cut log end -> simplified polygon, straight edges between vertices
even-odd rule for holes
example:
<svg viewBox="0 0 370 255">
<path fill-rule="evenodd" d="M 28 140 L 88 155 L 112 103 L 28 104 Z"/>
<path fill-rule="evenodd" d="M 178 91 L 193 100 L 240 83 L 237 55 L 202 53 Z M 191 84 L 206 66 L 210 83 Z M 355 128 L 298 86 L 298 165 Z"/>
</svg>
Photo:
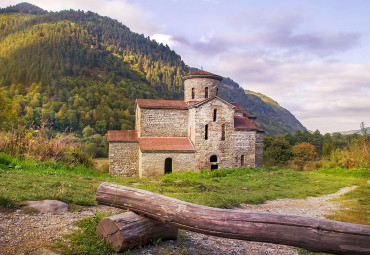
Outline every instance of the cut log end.
<svg viewBox="0 0 370 255">
<path fill-rule="evenodd" d="M 160 223 L 154 220 L 138 215 L 133 212 L 126 212 L 124 213 L 104 218 L 99 223 L 96 231 L 97 235 L 102 236 L 111 246 L 111 248 L 117 252 L 127 249 L 150 243 L 153 239 L 167 240 L 176 239 L 178 232 L 177 228 L 166 224 Z"/>
</svg>

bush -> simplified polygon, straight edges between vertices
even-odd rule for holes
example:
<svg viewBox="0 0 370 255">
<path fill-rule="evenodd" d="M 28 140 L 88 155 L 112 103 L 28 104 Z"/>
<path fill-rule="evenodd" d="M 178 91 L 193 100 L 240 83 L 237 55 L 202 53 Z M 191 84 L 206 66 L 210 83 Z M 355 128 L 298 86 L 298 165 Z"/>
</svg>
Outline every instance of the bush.
<svg viewBox="0 0 370 255">
<path fill-rule="evenodd" d="M 325 158 L 325 167 L 339 167 L 351 169 L 355 169 L 361 167 L 370 168 L 370 136 L 366 132 L 363 136 L 351 142 L 348 148 L 340 149 L 333 150 L 330 155 L 330 156 Z"/>
<path fill-rule="evenodd" d="M 42 126 L 38 129 L 28 129 L 24 127 L 19 127 L 15 130 L 7 132 L 0 132 L 0 151 L 17 157 L 21 157 L 41 161 L 61 161 L 69 165 L 73 165 L 82 164 L 86 166 L 93 166 L 93 162 L 90 156 L 81 150 L 81 145 L 75 141 L 73 134 L 62 134 L 50 139 L 48 133 L 49 130 Z"/>
<path fill-rule="evenodd" d="M 266 142 L 264 145 L 264 161 L 266 165 L 275 166 L 286 166 L 288 162 L 291 158 L 292 156 L 292 152 L 290 143 L 288 141 L 281 137 L 277 137 L 270 142 Z"/>
</svg>

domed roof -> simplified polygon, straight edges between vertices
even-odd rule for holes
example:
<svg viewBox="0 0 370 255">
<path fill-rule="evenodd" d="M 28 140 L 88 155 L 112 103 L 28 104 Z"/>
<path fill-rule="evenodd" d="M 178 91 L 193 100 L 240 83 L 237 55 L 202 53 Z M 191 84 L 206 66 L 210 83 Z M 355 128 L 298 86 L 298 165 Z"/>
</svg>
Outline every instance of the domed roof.
<svg viewBox="0 0 370 255">
<path fill-rule="evenodd" d="M 200 71 L 193 72 L 188 74 L 184 76 L 183 75 L 183 80 L 197 78 L 206 78 L 215 79 L 220 81 L 224 78 L 223 77 L 209 72 L 207 72 L 203 70 L 198 70 Z"/>
</svg>

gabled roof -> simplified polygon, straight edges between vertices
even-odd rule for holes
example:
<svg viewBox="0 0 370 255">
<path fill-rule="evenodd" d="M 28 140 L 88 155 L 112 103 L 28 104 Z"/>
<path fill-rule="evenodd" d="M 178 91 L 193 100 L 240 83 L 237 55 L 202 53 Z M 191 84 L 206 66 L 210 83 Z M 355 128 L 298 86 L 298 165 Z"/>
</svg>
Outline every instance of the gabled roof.
<svg viewBox="0 0 370 255">
<path fill-rule="evenodd" d="M 235 106 L 235 111 L 239 112 L 243 112 L 243 116 L 246 117 L 248 117 L 250 119 L 256 119 L 257 117 L 253 115 L 246 113 L 244 108 L 235 102 L 231 102 L 231 104 Z"/>
<path fill-rule="evenodd" d="M 110 142 L 114 141 L 119 142 L 119 141 L 124 142 L 130 142 L 137 141 L 138 137 L 137 132 L 136 130 L 125 130 L 113 131 L 109 130 L 107 134 L 107 141 Z"/>
<path fill-rule="evenodd" d="M 161 109 L 186 109 L 189 107 L 188 106 L 185 101 L 181 100 L 166 100 L 146 99 L 136 99 L 136 101 L 137 105 L 141 108 Z"/>
<path fill-rule="evenodd" d="M 183 80 L 195 78 L 206 78 L 215 79 L 220 81 L 224 78 L 223 77 L 212 73 L 201 70 L 198 70 L 200 71 L 190 73 L 184 76 L 183 75 Z"/>
<path fill-rule="evenodd" d="M 174 151 L 191 152 L 195 152 L 195 150 L 189 138 L 185 137 L 142 137 L 138 138 L 140 150 L 143 151 Z"/>
<path fill-rule="evenodd" d="M 235 102 L 230 102 L 231 104 L 235 106 L 235 110 L 238 111 L 245 111 L 244 108 Z"/>
<path fill-rule="evenodd" d="M 215 99 L 218 99 L 226 104 L 232 106 L 230 107 L 235 108 L 235 106 L 223 99 L 217 96 L 213 96 L 213 97 L 208 98 L 204 100 L 200 101 L 190 105 L 189 106 L 188 108 L 197 107 L 201 106 L 202 105 Z"/>
<path fill-rule="evenodd" d="M 235 130 L 256 130 L 260 132 L 264 132 L 264 130 L 260 129 L 257 127 L 255 125 L 251 120 L 247 117 L 234 116 L 234 126 Z"/>
</svg>

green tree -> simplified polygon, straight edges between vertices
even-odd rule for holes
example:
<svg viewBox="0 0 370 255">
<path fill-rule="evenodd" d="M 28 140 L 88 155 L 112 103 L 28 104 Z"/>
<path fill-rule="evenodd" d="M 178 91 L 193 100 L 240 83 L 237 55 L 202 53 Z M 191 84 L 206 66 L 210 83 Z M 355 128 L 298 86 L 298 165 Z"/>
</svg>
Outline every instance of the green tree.
<svg viewBox="0 0 370 255">
<path fill-rule="evenodd" d="M 292 155 L 292 151 L 290 143 L 286 140 L 285 140 L 283 136 L 277 136 L 270 139 L 264 146 L 264 159 L 265 163 L 269 165 L 282 167 L 283 166 L 287 165 L 288 161 L 291 159 Z"/>
</svg>

